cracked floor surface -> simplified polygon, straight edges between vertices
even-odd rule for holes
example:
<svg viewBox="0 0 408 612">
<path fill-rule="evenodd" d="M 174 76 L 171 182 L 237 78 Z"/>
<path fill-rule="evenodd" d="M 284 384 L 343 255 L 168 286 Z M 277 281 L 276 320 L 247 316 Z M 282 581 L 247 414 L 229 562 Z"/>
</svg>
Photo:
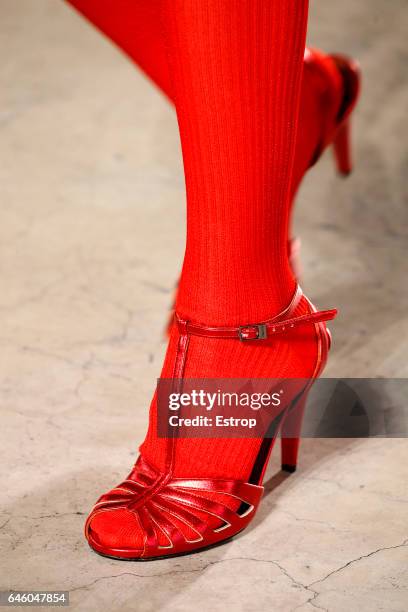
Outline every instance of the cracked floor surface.
<svg viewBox="0 0 408 612">
<path fill-rule="evenodd" d="M 0 226 L 2 289 L 0 294 L 1 392 L 1 488 L 4 498 L 0 513 L 1 585 L 3 589 L 68 589 L 73 610 L 178 611 L 198 606 L 204 610 L 257 610 L 402 611 L 408 609 L 408 545 L 407 518 L 408 445 L 405 439 L 304 440 L 299 471 L 289 478 L 281 476 L 273 459 L 265 497 L 255 521 L 245 533 L 223 547 L 189 557 L 143 564 L 124 563 L 101 558 L 88 549 L 81 534 L 85 515 L 100 492 L 122 479 L 134 459 L 146 426 L 147 408 L 163 353 L 161 334 L 183 251 L 184 195 L 177 127 L 173 111 L 138 71 L 62 2 L 51 0 L 2 0 L 0 90 L 2 222 Z M 327 375 L 407 377 L 407 281 L 406 134 L 407 84 L 402 80 L 407 64 L 404 33 L 408 25 L 405 0 L 370 0 L 338 3 L 316 0 L 311 9 L 310 43 L 328 50 L 346 51 L 361 59 L 365 91 L 355 120 L 356 172 L 347 182 L 337 179 L 328 154 L 308 176 L 298 198 L 297 231 L 302 236 L 306 291 L 320 307 L 338 305 L 341 315 L 332 327 L 335 343 Z"/>
</svg>

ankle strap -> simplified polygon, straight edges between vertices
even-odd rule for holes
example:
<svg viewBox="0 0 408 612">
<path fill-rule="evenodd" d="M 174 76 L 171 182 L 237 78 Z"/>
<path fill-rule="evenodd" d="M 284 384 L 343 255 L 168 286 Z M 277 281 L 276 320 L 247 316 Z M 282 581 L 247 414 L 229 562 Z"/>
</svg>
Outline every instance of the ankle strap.
<svg viewBox="0 0 408 612">
<path fill-rule="evenodd" d="M 235 338 L 242 341 L 267 339 L 273 336 L 302 325 L 311 323 L 315 324 L 334 319 L 337 313 L 336 309 L 321 311 L 317 311 L 304 315 L 293 317 L 291 316 L 297 307 L 302 296 L 302 291 L 298 285 L 290 305 L 283 312 L 271 319 L 258 323 L 229 327 L 224 326 L 218 327 L 210 327 L 182 319 L 176 312 L 175 319 L 181 334 L 220 338 Z"/>
</svg>

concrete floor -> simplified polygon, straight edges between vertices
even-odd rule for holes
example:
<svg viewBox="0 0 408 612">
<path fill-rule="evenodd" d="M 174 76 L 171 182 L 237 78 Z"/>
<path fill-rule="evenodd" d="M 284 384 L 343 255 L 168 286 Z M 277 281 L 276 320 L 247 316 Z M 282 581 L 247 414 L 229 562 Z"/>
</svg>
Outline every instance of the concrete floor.
<svg viewBox="0 0 408 612">
<path fill-rule="evenodd" d="M 273 475 L 258 516 L 248 531 L 228 545 L 190 557 L 145 564 L 114 562 L 91 553 L 82 536 L 83 519 L 97 496 L 125 476 L 145 432 L 148 405 L 164 352 L 160 334 L 183 252 L 184 195 L 177 127 L 172 109 L 136 69 L 63 3 L 52 0 L 2 0 L 0 30 L 1 223 L 0 228 L 1 295 L 1 488 L 4 498 L 0 515 L 1 589 L 70 589 L 72 610 L 185 610 L 199 606 L 203 610 L 257 610 L 402 611 L 408 609 L 408 536 L 407 521 L 408 443 L 405 439 L 304 440 L 299 472 L 290 478 Z M 407 203 L 406 199 L 408 82 L 403 82 L 408 61 L 406 42 L 408 19 L 406 0 L 314 0 L 311 12 L 310 43 L 323 49 L 345 51 L 360 58 L 364 75 L 364 93 L 355 121 L 356 173 L 346 182 L 336 177 L 328 154 L 308 176 L 298 199 L 297 228 L 302 237 L 306 291 L 320 307 L 336 305 L 342 314 L 332 328 L 336 342 L 326 374 L 332 376 L 407 377 L 408 371 Z"/>
</svg>

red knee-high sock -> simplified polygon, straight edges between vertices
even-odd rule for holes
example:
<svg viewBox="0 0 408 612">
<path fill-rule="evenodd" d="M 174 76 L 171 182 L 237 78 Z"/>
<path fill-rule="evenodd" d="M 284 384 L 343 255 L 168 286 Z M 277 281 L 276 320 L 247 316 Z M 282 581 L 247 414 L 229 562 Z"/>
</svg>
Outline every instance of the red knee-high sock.
<svg viewBox="0 0 408 612">
<path fill-rule="evenodd" d="M 290 194 L 290 178 L 295 146 L 296 125 L 306 24 L 307 2 L 297 3 L 262 0 L 235 0 L 227 4 L 222 0 L 192 1 L 139 0 L 136 4 L 130 0 L 69 0 L 75 6 L 131 56 L 169 94 L 175 95 L 183 147 L 188 201 L 188 239 L 178 307 L 184 315 L 205 323 L 230 324 L 261 320 L 272 316 L 288 303 L 294 286 L 287 260 L 286 243 Z M 315 348 L 314 343 L 281 340 L 261 347 L 245 346 L 227 341 L 210 342 L 193 338 L 185 375 L 195 377 L 229 377 L 310 376 Z M 230 447 L 216 468 L 244 475 L 248 471 L 257 445 L 254 441 L 244 448 L 238 443 L 235 450 Z M 162 465 L 165 446 L 156 436 L 156 404 L 153 400 L 148 435 L 142 449 L 153 462 Z M 162 375 L 171 376 L 177 336 L 174 330 Z M 208 441 L 214 451 L 206 454 L 210 463 L 218 454 L 213 441 Z M 241 454 L 247 451 L 245 459 L 238 468 L 233 456 Z M 167 49 L 170 53 L 173 84 L 169 79 Z M 313 96 L 309 95 L 307 115 L 312 116 Z M 302 159 L 311 157 L 303 145 Z M 204 460 L 200 469 L 209 469 Z"/>
<path fill-rule="evenodd" d="M 208 0 L 201 4 L 191 0 L 165 0 L 164 21 L 168 38 L 169 56 L 183 151 L 187 197 L 187 244 L 176 309 L 185 317 L 207 324 L 229 325 L 260 321 L 269 318 L 288 305 L 294 289 L 294 281 L 288 264 L 286 243 L 291 173 L 295 147 L 296 127 L 307 16 L 307 2 L 296 3 L 266 0 L 242 0 L 226 3 L 222 0 Z M 191 337 L 185 372 L 187 378 L 242 377 L 267 378 L 272 376 L 307 377 L 312 374 L 316 358 L 315 331 L 306 329 L 277 341 L 267 341 L 262 346 Z M 176 472 L 246 477 L 259 447 L 259 440 L 203 440 L 199 443 L 181 439 L 177 441 Z M 162 446 L 156 435 L 156 405 L 153 401 L 148 435 L 141 451 L 152 460 L 163 464 Z M 171 377 L 178 331 L 173 328 L 162 376 Z M 306 312 L 307 305 L 302 302 L 298 313 Z"/>
<path fill-rule="evenodd" d="M 270 0 L 240 0 L 227 3 L 223 0 L 207 0 L 204 4 L 186 0 L 165 2 L 171 65 L 184 160 L 187 197 L 187 244 L 176 307 L 183 316 L 211 324 L 231 324 L 268 318 L 288 304 L 294 289 L 294 282 L 287 258 L 287 234 L 291 176 L 294 157 L 298 108 L 306 27 L 306 2 L 295 3 Z"/>
</svg>

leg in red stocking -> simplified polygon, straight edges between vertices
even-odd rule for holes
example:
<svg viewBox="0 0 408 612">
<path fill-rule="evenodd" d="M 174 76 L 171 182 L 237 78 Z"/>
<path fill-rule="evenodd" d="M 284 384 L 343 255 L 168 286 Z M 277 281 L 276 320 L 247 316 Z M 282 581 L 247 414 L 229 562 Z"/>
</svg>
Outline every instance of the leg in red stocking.
<svg viewBox="0 0 408 612">
<path fill-rule="evenodd" d="M 358 77 L 355 66 L 352 61 L 343 58 L 327 56 L 317 51 L 306 50 L 303 71 L 298 129 L 292 180 L 292 205 L 299 185 L 305 173 L 312 164 L 316 162 L 324 148 L 333 141 L 341 143 L 338 138 L 345 133 L 347 126 L 342 124 L 354 106 L 358 91 Z M 173 93 L 170 78 L 167 53 L 161 15 L 162 0 L 71 0 L 67 0 L 71 4 L 117 45 L 121 49 L 140 67 L 172 102 Z M 288 248 L 291 266 L 296 278 L 300 278 L 299 239 L 288 239 Z M 340 160 L 339 169 L 345 168 L 349 172 L 349 166 Z M 343 146 L 343 159 L 347 159 L 348 152 Z M 339 110 L 345 100 L 346 105 L 339 117 Z M 173 321 L 170 316 L 169 328 Z"/>
<path fill-rule="evenodd" d="M 205 0 L 164 0 L 163 9 L 175 102 L 180 127 L 187 191 L 187 245 L 177 304 L 177 324 L 173 328 L 162 374 L 162 378 L 313 378 L 319 373 L 327 353 L 327 338 L 323 321 L 333 317 L 335 312 L 314 313 L 310 303 L 297 291 L 287 260 L 286 237 L 308 3 L 264 0 Z M 190 551 L 225 540 L 246 526 L 253 516 L 262 492 L 260 477 L 250 476 L 263 448 L 262 439 L 160 439 L 157 434 L 156 398 L 152 400 L 149 428 L 138 463 L 124 483 L 100 499 L 87 521 L 86 533 L 91 546 L 100 552 L 123 558 L 147 558 Z M 281 417 L 285 417 L 290 406 L 284 405 Z"/>
</svg>

